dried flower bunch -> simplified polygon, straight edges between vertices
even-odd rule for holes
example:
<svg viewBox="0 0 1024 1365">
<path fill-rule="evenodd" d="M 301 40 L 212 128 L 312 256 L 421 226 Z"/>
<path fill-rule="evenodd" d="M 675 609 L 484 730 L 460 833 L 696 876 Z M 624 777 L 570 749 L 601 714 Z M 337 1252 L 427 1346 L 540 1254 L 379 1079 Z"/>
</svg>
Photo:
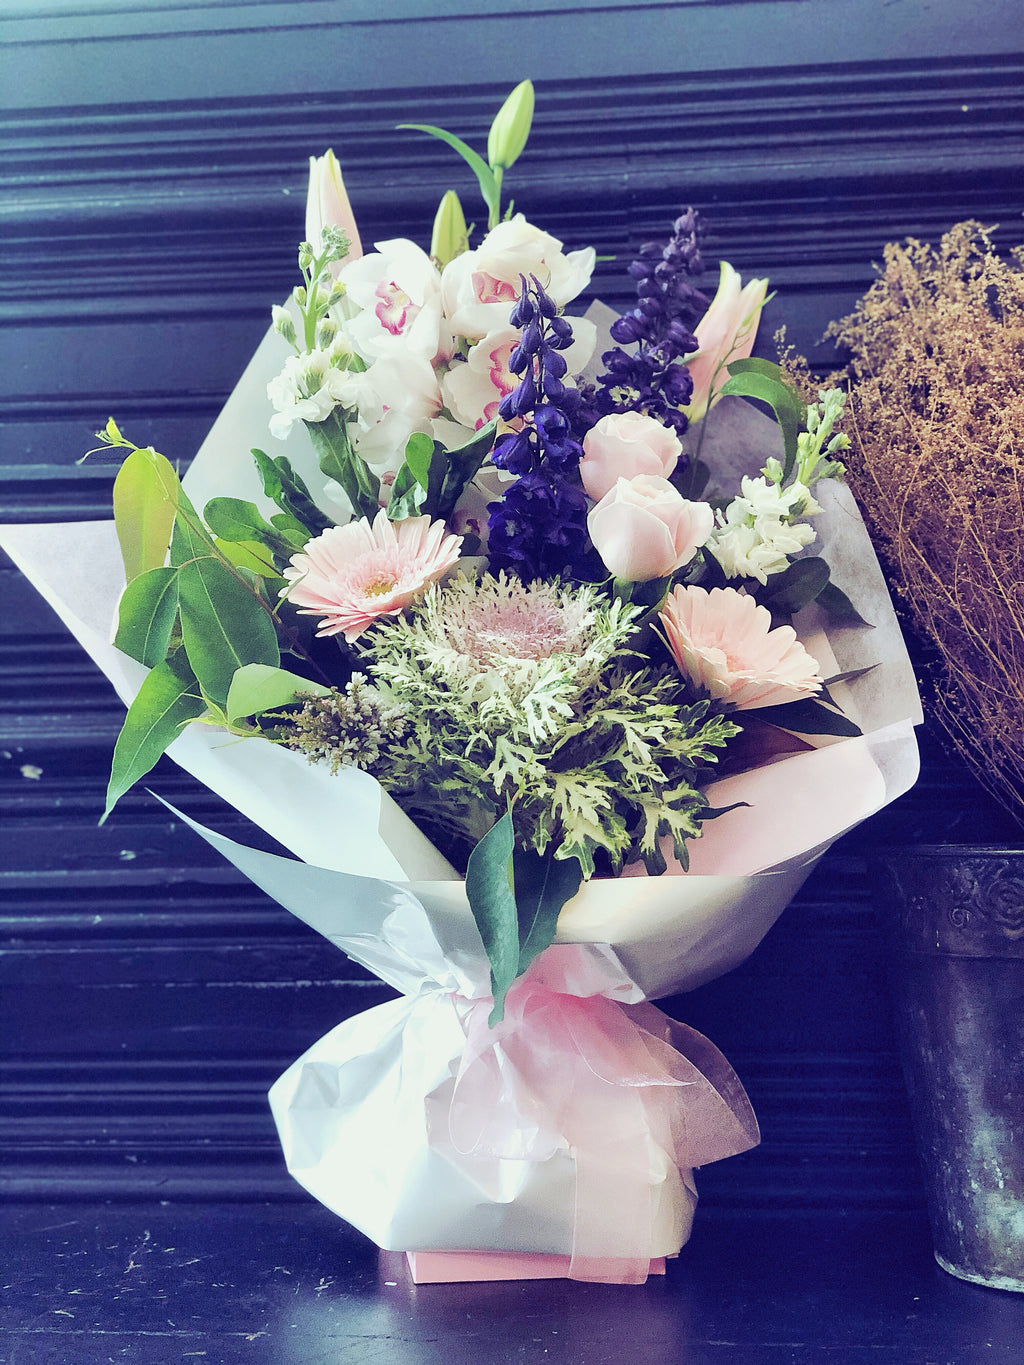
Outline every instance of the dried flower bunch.
<svg viewBox="0 0 1024 1365">
<path fill-rule="evenodd" d="M 874 539 L 890 565 L 891 581 L 916 629 L 936 647 L 935 712 L 955 744 L 985 786 L 1018 818 L 1024 820 L 1024 349 L 1024 248 L 1016 248 L 1010 261 L 999 260 L 987 229 L 972 221 L 955 225 L 936 248 L 914 241 L 886 246 L 884 271 L 853 312 L 830 331 L 851 353 L 852 399 L 846 410 L 853 445 L 848 472 Z"/>
</svg>

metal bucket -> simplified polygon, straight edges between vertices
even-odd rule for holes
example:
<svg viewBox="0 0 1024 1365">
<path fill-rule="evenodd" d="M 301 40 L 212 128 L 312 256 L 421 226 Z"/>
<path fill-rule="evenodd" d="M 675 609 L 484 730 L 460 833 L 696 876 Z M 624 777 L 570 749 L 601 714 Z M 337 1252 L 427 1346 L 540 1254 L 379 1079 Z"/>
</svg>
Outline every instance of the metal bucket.
<svg viewBox="0 0 1024 1365">
<path fill-rule="evenodd" d="M 892 974 L 904 1065 L 919 1155 L 923 1169 L 936 1259 L 943 1269 L 962 1279 L 1000 1289 L 1024 1292 L 1024 849 L 953 846 L 900 848 L 875 859 L 890 912 Z"/>
</svg>

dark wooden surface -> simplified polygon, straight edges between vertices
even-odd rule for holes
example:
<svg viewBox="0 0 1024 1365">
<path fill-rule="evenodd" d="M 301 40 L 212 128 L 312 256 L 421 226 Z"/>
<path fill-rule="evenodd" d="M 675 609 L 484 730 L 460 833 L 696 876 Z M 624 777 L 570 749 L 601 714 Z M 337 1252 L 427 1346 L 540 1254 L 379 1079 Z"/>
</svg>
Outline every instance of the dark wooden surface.
<svg viewBox="0 0 1024 1365">
<path fill-rule="evenodd" d="M 622 1358 L 622 1303 L 647 1332 L 648 1360 L 1011 1362 L 1010 1298 L 958 1285 L 932 1268 L 887 999 L 885 947 L 865 858 L 879 841 L 1020 838 L 926 732 L 923 781 L 908 798 L 836 846 L 751 962 L 667 1008 L 714 1038 L 738 1068 L 762 1120 L 762 1147 L 702 1172 L 698 1237 L 664 1284 L 628 1293 L 575 1286 L 411 1290 L 382 1288 L 367 1245 L 306 1199 L 283 1171 L 265 1101 L 266 1086 L 311 1040 L 388 992 L 254 890 L 141 790 L 96 828 L 119 709 L 110 689 L 8 562 L 0 563 L 0 799 L 4 822 L 4 1155 L 14 1261 L 12 1361 L 175 1360 L 436 1360 L 556 1359 L 597 1363 Z M 455 183 L 469 205 L 475 192 L 450 152 L 394 126 L 408 120 L 441 123 L 480 145 L 491 113 L 512 83 L 531 74 L 539 91 L 535 134 L 511 182 L 518 207 L 573 246 L 591 242 L 603 256 L 591 293 L 625 306 L 628 254 L 691 202 L 706 214 L 711 286 L 720 255 L 779 289 L 772 316 L 823 367 L 822 330 L 862 292 L 886 240 L 910 234 L 931 238 L 966 215 L 1003 225 L 1002 245 L 1018 240 L 1024 181 L 1023 59 L 1018 0 L 864 0 L 715 0 L 711 3 L 437 5 L 419 0 L 174 3 L 43 0 L 2 4 L 3 230 L 0 490 L 5 520 L 107 517 L 113 465 L 75 463 L 107 416 L 186 465 L 292 281 L 308 154 L 336 147 L 366 242 L 402 234 L 425 237 L 439 191 Z M 244 839 L 243 821 L 167 763 L 151 785 L 193 815 Z M 484 1347 L 499 1323 L 508 1345 Z"/>
</svg>

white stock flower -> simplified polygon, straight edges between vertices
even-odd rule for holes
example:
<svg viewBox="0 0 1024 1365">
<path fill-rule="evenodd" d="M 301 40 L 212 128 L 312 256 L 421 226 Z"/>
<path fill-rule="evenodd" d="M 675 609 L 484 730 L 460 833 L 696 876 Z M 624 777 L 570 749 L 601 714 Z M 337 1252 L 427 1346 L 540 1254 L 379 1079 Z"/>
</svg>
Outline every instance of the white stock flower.
<svg viewBox="0 0 1024 1365">
<path fill-rule="evenodd" d="M 814 529 L 807 523 L 790 519 L 821 510 L 803 484 L 795 483 L 784 489 L 768 479 L 744 477 L 741 482 L 741 492 L 718 517 L 718 525 L 707 546 L 728 577 L 754 577 L 764 585 L 770 575 L 782 572 L 789 566 L 790 559 L 817 538 Z"/>
<path fill-rule="evenodd" d="M 333 348 L 328 351 L 318 350 L 287 358 L 280 374 L 267 384 L 267 395 L 276 412 L 270 420 L 270 432 L 278 439 L 286 439 L 294 421 L 319 422 L 325 420 L 337 405 L 349 405 L 347 396 L 352 375 L 338 364 L 345 359 L 343 350 L 340 354 Z"/>
</svg>

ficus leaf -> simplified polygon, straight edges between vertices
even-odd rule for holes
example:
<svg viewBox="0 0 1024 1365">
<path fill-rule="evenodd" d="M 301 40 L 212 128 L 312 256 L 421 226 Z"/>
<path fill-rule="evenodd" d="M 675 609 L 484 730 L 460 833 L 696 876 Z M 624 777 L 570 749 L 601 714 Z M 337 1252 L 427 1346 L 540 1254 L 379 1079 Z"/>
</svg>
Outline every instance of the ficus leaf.
<svg viewBox="0 0 1024 1365">
<path fill-rule="evenodd" d="M 519 928 L 516 910 L 513 863 L 514 836 L 511 815 L 506 812 L 475 846 L 468 861 L 466 876 L 466 893 L 490 963 L 493 1007 L 487 1023 L 492 1027 L 503 1018 L 505 997 L 517 974 L 520 952 Z"/>
<path fill-rule="evenodd" d="M 221 706 L 225 703 L 234 672 L 245 664 L 260 663 L 276 667 L 281 660 L 276 629 L 272 619 L 247 586 L 221 560 L 202 556 L 183 565 L 179 571 L 179 596 L 183 643 L 189 660 L 204 693 Z"/>
<path fill-rule="evenodd" d="M 178 607 L 177 569 L 169 567 L 147 569 L 129 582 L 120 600 L 118 608 L 118 625 L 114 640 L 115 646 L 151 669 L 166 658 Z"/>
<path fill-rule="evenodd" d="M 135 782 L 149 771 L 180 732 L 185 723 L 203 714 L 207 705 L 200 694 L 196 678 L 180 650 L 172 658 L 158 664 L 149 672 L 129 709 L 114 749 L 111 772 L 101 824 L 105 821 L 118 800 Z"/>
<path fill-rule="evenodd" d="M 140 574 L 165 564 L 180 487 L 176 472 L 166 458 L 150 448 L 132 450 L 122 463 L 113 487 L 113 509 L 116 529 L 128 583 Z"/>
</svg>

